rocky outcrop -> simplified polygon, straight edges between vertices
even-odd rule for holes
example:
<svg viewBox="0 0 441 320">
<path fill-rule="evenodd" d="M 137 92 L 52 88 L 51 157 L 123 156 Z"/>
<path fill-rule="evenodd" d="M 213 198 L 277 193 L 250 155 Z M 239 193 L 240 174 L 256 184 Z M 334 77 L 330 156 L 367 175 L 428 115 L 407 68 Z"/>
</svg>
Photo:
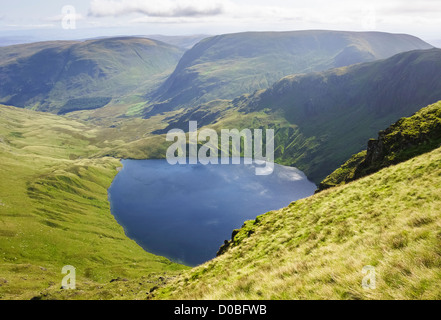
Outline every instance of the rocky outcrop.
<svg viewBox="0 0 441 320">
<path fill-rule="evenodd" d="M 429 152 L 441 146 L 441 101 L 420 110 L 420 111 L 408 118 L 402 118 L 387 129 L 379 132 L 378 139 L 371 139 L 368 143 L 367 150 L 354 156 L 320 183 L 319 187 L 317 192 L 358 179 L 376 172 L 386 167 L 403 162 L 424 153 Z"/>
</svg>

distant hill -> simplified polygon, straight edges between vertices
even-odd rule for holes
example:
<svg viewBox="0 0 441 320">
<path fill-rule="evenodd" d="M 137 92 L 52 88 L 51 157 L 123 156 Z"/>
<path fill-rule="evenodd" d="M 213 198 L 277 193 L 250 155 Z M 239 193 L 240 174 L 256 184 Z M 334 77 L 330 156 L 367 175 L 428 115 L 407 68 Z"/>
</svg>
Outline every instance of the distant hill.
<svg viewBox="0 0 441 320">
<path fill-rule="evenodd" d="M 402 118 L 384 131 L 380 131 L 377 139 L 371 139 L 368 144 L 368 148 L 360 153 L 353 156 L 344 164 L 320 183 L 319 190 L 320 191 L 355 180 L 376 172 L 385 167 L 405 161 L 409 159 L 437 148 L 441 147 L 441 101 L 422 109 L 412 116 L 408 118 Z"/>
<path fill-rule="evenodd" d="M 260 91 L 250 96 L 244 96 L 232 101 L 244 114 L 263 111 L 282 114 L 294 127 L 278 129 L 278 135 L 276 155 L 280 163 L 293 165 L 304 171 L 310 179 L 318 183 L 339 166 L 352 155 L 366 148 L 366 140 L 377 135 L 378 131 L 389 126 L 400 118 L 411 115 L 424 106 L 441 100 L 441 49 L 435 49 L 414 51 L 398 54 L 388 59 L 331 70 L 324 72 L 289 76 L 276 83 L 269 89 Z"/>
<path fill-rule="evenodd" d="M 161 87 L 152 96 L 154 103 L 146 113 L 147 115 L 170 110 L 183 106 L 190 107 L 216 99 L 231 99 L 245 93 L 251 93 L 259 89 L 267 88 L 286 75 L 312 72 L 390 57 L 398 53 L 418 49 L 428 49 L 433 47 L 418 38 L 409 35 L 374 32 L 303 31 L 293 32 L 252 32 L 222 35 L 208 38 L 201 41 L 190 50 L 186 52 L 173 73 Z"/>
<path fill-rule="evenodd" d="M 36 42 L 36 39 L 31 36 L 28 37 L 24 36 L 0 36 L 0 47 L 3 46 L 7 46 L 20 44 Z"/>
<path fill-rule="evenodd" d="M 196 44 L 202 40 L 211 36 L 207 35 L 191 35 L 177 36 L 155 35 L 147 35 L 146 37 L 150 39 L 161 41 L 172 45 L 178 47 L 186 49 L 190 49 Z"/>
<path fill-rule="evenodd" d="M 210 35 L 187 35 L 175 36 L 156 34 L 154 35 L 134 35 L 131 37 L 139 38 L 143 38 L 160 41 L 183 49 L 189 49 L 202 40 L 206 38 L 210 37 Z M 110 39 L 116 37 L 100 37 L 88 39 L 84 39 L 87 40 Z M 1 37 L 0 42 L 1 44 Z"/>
<path fill-rule="evenodd" d="M 4 47 L 0 47 L 0 103 L 46 111 L 58 111 L 65 107 L 72 112 L 72 106 L 77 104 L 74 99 L 82 98 L 85 109 L 101 107 L 103 103 L 132 92 L 154 89 L 172 72 L 183 53 L 182 49 L 158 41 L 141 38 L 122 37 L 83 41 L 66 41 L 44 42 Z M 93 100 L 87 102 L 88 97 Z"/>
<path fill-rule="evenodd" d="M 437 48 L 441 48 L 441 39 L 437 39 L 436 40 L 432 40 L 431 39 L 430 44 Z"/>
</svg>

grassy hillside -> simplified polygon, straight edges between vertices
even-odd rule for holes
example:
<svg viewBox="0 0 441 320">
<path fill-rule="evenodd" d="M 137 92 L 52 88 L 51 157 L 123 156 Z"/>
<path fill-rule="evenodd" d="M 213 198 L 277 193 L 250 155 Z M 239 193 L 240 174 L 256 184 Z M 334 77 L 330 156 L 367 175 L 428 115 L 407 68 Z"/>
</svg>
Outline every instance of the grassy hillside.
<svg viewBox="0 0 441 320">
<path fill-rule="evenodd" d="M 178 274 L 183 267 L 147 253 L 125 237 L 122 229 L 111 216 L 107 201 L 107 189 L 120 163 L 115 159 L 101 157 L 102 152 L 112 152 L 117 144 L 123 144 L 132 131 L 140 127 L 140 123 L 123 123 L 119 129 L 94 127 L 53 115 L 2 106 L 0 110 L 0 158 L 2 162 L 0 190 L 0 244 L 3 250 L 0 265 L 0 298 L 5 299 L 28 299 L 34 297 L 45 299 L 191 299 L 440 299 L 441 258 L 440 226 L 441 198 L 438 191 L 441 186 L 441 148 L 404 162 L 384 169 L 372 175 L 296 202 L 281 210 L 268 213 L 246 222 L 243 228 L 234 232 L 234 238 L 225 253 L 201 266 Z M 238 117 L 235 108 L 224 113 L 219 123 L 211 125 L 215 128 L 225 122 L 237 127 L 247 124 L 270 122 L 285 126 L 282 118 L 271 118 L 263 110 Z M 61 267 L 68 264 L 77 267 L 77 291 L 60 290 Z M 376 267 L 376 290 L 362 289 L 362 268 L 367 265 Z M 126 145 L 136 151 L 147 140 L 148 136 Z M 116 132 L 122 132 L 120 143 L 113 138 Z M 224 108 L 223 102 L 210 108 Z"/>
<path fill-rule="evenodd" d="M 75 105 L 75 99 L 80 98 L 84 99 L 85 110 L 93 105 L 97 108 L 103 105 L 94 103 L 93 99 L 100 98 L 104 101 L 130 94 L 130 95 L 155 89 L 172 72 L 183 53 L 182 49 L 157 41 L 141 38 L 126 38 L 110 38 L 80 42 L 47 42 L 12 46 L 0 48 L 0 103 L 46 111 L 57 112 L 64 106 L 69 106 L 69 110 L 82 109 L 81 105 L 74 109 L 70 106 Z"/>
<path fill-rule="evenodd" d="M 293 128 L 285 129 L 279 139 L 277 156 L 279 163 L 294 165 L 306 173 L 310 179 L 318 183 L 352 155 L 366 148 L 366 141 L 376 135 L 378 131 L 387 127 L 402 117 L 410 116 L 422 107 L 441 100 L 441 49 L 432 49 L 402 53 L 388 59 L 331 70 L 324 72 L 289 76 L 274 84 L 271 88 L 257 92 L 250 96 L 244 96 L 233 101 L 238 110 L 244 113 L 263 111 L 277 113 L 287 120 Z"/>
<path fill-rule="evenodd" d="M 224 254 L 200 266 L 185 272 L 153 293 L 149 298 L 162 299 L 441 299 L 441 293 L 441 197 L 439 193 L 441 186 L 441 147 L 431 152 L 382 170 L 375 174 L 296 202 L 281 210 L 270 212 L 245 223 L 243 228 L 234 233 L 233 244 Z M 363 275 L 362 268 L 369 265 L 375 267 L 376 279 L 376 289 L 365 290 L 362 286 Z"/>
<path fill-rule="evenodd" d="M 330 68 L 350 65 L 356 63 L 386 58 L 398 53 L 411 50 L 432 48 L 430 45 L 417 38 L 411 36 L 372 32 L 361 33 L 351 32 L 317 31 L 298 31 L 294 32 L 255 32 L 221 35 L 205 39 L 186 52 L 173 73 L 159 90 L 153 96 L 155 103 L 147 110 L 146 115 L 175 109 L 179 107 L 194 107 L 198 104 L 217 99 L 232 99 L 244 93 L 251 93 L 259 89 L 267 88 L 284 76 L 292 74 L 322 71 Z"/>
<path fill-rule="evenodd" d="M 65 297 L 76 298 L 112 299 L 121 298 L 143 299 L 151 287 L 163 280 L 165 272 L 172 273 L 185 267 L 172 263 L 164 258 L 147 253 L 133 241 L 125 236 L 124 231 L 111 214 L 107 197 L 107 191 L 121 163 L 113 158 L 95 156 L 106 149 L 98 127 L 91 127 L 83 123 L 52 115 L 4 106 L 0 106 L 0 173 L 2 177 L 0 181 L 0 245 L 2 249 L 0 259 L 0 299 L 29 299 L 33 297 L 43 297 L 46 291 Z M 74 293 L 60 291 L 62 277 L 61 268 L 66 265 L 74 265 L 77 273 L 77 289 Z M 110 283 L 114 279 L 124 280 Z"/>
<path fill-rule="evenodd" d="M 441 101 L 424 108 L 411 117 L 407 118 L 403 118 L 385 130 L 380 132 L 377 140 L 371 139 L 368 144 L 368 149 L 354 156 L 320 183 L 319 190 L 322 190 L 354 180 L 378 171 L 385 167 L 402 162 L 409 159 L 432 150 L 441 146 Z"/>
</svg>

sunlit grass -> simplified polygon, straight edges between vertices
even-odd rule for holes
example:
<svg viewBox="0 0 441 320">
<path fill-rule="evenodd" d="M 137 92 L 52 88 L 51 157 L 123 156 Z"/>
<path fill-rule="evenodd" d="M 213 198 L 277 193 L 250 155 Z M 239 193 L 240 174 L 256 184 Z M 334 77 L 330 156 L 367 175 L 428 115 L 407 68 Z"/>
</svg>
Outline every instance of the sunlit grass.
<svg viewBox="0 0 441 320">
<path fill-rule="evenodd" d="M 126 237 L 123 229 L 110 213 L 107 190 L 121 165 L 117 159 L 95 156 L 100 149 L 93 142 L 97 139 L 95 130 L 82 123 L 51 115 L 2 106 L 0 110 L 0 238 L 0 299 L 29 299 L 33 297 L 43 297 L 48 292 L 60 298 L 125 298 L 145 298 L 147 290 L 158 281 L 159 274 L 184 268 L 163 258 L 147 253 L 133 241 Z M 66 265 L 73 265 L 77 270 L 77 283 L 80 289 L 74 294 L 60 290 L 62 277 L 61 268 Z M 106 290 L 103 286 L 124 287 L 131 283 L 130 290 Z M 139 283 L 132 281 L 143 277 L 150 279 L 138 292 Z M 129 280 L 110 284 L 111 280 L 119 277 Z M 139 295 L 141 289 L 144 295 Z"/>
</svg>

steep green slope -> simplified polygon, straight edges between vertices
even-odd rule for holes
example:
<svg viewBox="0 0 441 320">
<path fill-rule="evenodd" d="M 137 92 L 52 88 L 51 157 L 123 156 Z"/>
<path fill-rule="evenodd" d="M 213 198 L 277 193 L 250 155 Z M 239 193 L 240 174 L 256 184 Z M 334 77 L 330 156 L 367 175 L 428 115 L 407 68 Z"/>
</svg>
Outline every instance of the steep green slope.
<svg viewBox="0 0 441 320">
<path fill-rule="evenodd" d="M 251 93 L 256 90 L 266 88 L 284 76 L 291 74 L 319 71 L 388 57 L 401 52 L 419 49 L 427 49 L 433 47 L 421 40 L 412 36 L 372 32 L 359 33 L 355 32 L 319 31 L 297 31 L 295 32 L 254 32 L 222 35 L 205 39 L 186 52 L 173 73 L 159 90 L 152 96 L 156 102 L 147 110 L 146 115 L 175 109 L 182 106 L 194 107 L 198 104 L 217 99 L 232 99 L 244 93 Z"/>
<path fill-rule="evenodd" d="M 441 299 L 441 197 L 439 191 L 441 187 L 441 147 L 431 152 L 382 170 L 377 173 L 348 184 L 328 190 L 292 204 L 284 209 L 267 213 L 245 223 L 243 228 L 235 232 L 232 248 L 222 255 L 200 266 L 185 272 L 177 278 L 169 282 L 150 296 L 157 299 L 384 299 Z M 364 289 L 361 284 L 366 274 L 362 272 L 365 266 L 375 267 L 376 289 Z"/>
<path fill-rule="evenodd" d="M 366 141 L 382 129 L 387 127 L 402 117 L 410 116 L 421 108 L 441 99 L 441 49 L 431 49 L 408 52 L 396 55 L 388 59 L 331 70 L 324 72 L 289 76 L 276 83 L 269 89 L 257 92 L 250 96 L 244 96 L 233 101 L 234 105 L 243 113 L 262 111 L 279 114 L 291 123 L 293 128 L 285 128 L 281 133 L 276 154 L 278 162 L 296 166 L 307 174 L 310 179 L 318 183 L 322 180 L 352 155 L 366 148 Z"/>
<path fill-rule="evenodd" d="M 145 298 L 146 292 L 167 273 L 185 268 L 164 258 L 147 253 L 133 241 L 126 237 L 123 229 L 110 213 L 107 190 L 121 165 L 117 159 L 95 156 L 107 148 L 98 128 L 57 116 L 4 106 L 0 106 L 0 214 L 0 299 L 30 299 L 47 290 L 59 294 L 62 279 L 61 268 L 67 264 L 76 267 L 77 289 L 71 298 L 113 299 L 118 298 Z M 118 278 L 127 278 L 127 282 L 108 282 Z M 123 288 L 136 279 L 128 292 Z"/>
<path fill-rule="evenodd" d="M 154 90 L 172 72 L 183 53 L 182 49 L 157 41 L 147 39 L 126 37 L 124 38 L 112 38 L 79 42 L 48 42 L 13 46 L 0 48 L 0 103 L 46 111 L 57 112 L 63 109 L 71 111 L 76 99 L 81 97 L 84 101 L 76 109 L 98 108 L 108 103 L 110 99 L 147 90 Z M 96 98 L 102 99 L 98 104 Z"/>
<path fill-rule="evenodd" d="M 337 185 L 343 184 L 370 174 L 376 172 L 385 167 L 405 161 L 409 159 L 437 148 L 441 146 L 441 101 L 437 103 L 424 108 L 411 117 L 407 118 L 403 118 L 385 130 L 380 132 L 377 140 L 371 139 L 368 144 L 368 149 L 351 157 L 347 162 L 321 182 L 319 188 L 320 191 Z"/>
</svg>

